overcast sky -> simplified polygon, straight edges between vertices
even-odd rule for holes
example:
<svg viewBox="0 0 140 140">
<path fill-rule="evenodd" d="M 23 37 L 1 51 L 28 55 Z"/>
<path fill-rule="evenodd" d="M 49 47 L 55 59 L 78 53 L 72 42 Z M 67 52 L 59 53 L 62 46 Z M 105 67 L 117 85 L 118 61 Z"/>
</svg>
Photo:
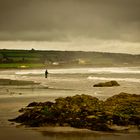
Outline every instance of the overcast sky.
<svg viewBox="0 0 140 140">
<path fill-rule="evenodd" d="M 49 44 L 51 43 L 55 44 L 52 49 L 66 49 L 64 50 L 70 49 L 68 43 L 70 43 L 71 50 L 81 49 L 82 50 L 90 50 L 94 51 L 95 49 L 100 51 L 104 51 L 103 47 L 107 48 L 104 50 L 111 48 L 115 51 L 119 51 L 127 49 L 126 51 L 132 53 L 140 53 L 140 0 L 0 0 L 0 39 L 2 42 L 5 41 L 34 41 L 38 44 L 38 41 L 44 43 L 48 42 L 48 45 L 44 46 L 41 45 L 35 46 L 38 49 L 51 49 L 52 45 L 50 47 Z M 0 48 L 7 48 L 12 47 L 0 43 Z M 62 43 L 62 48 L 58 46 L 56 42 L 59 42 L 59 45 Z M 15 44 L 15 48 L 19 48 L 22 46 L 16 46 Z M 82 42 L 83 43 L 77 43 Z"/>
</svg>

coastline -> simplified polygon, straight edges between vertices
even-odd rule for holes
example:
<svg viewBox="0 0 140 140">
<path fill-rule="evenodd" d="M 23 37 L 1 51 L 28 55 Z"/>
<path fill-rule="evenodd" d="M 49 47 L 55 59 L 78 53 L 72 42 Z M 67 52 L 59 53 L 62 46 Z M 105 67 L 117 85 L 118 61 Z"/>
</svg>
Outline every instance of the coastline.
<svg viewBox="0 0 140 140">
<path fill-rule="evenodd" d="M 83 78 L 79 78 L 80 82 L 73 79 L 67 79 L 73 81 L 66 81 L 68 80 L 63 78 L 65 77 L 57 77 L 57 75 L 54 75 L 50 74 L 48 79 L 44 79 L 44 75 L 35 76 L 37 75 L 32 75 L 28 77 L 23 77 L 21 74 L 21 77 L 15 77 L 18 79 L 37 81 L 43 83 L 40 88 L 41 89 L 35 88 L 33 88 L 37 85 L 29 86 L 13 86 L 9 87 L 8 85 L 6 86 L 1 86 L 0 107 L 1 111 L 0 112 L 0 127 L 1 129 L 0 134 L 0 138 L 4 137 L 2 138 L 9 140 L 10 138 L 13 139 L 18 139 L 24 137 L 26 137 L 35 140 L 39 139 L 42 140 L 49 138 L 52 140 L 56 138 L 61 139 L 73 139 L 73 137 L 76 139 L 90 140 L 91 139 L 100 140 L 108 139 L 112 140 L 116 139 L 124 140 L 125 138 L 130 139 L 139 140 L 140 136 L 139 133 L 135 132 L 131 132 L 126 134 L 125 133 L 113 134 L 109 134 L 109 136 L 104 135 L 101 131 L 98 136 L 96 135 L 95 137 L 95 133 L 91 135 L 89 133 L 85 132 L 85 134 L 79 134 L 79 132 L 73 135 L 73 132 L 68 134 L 68 133 L 62 131 L 62 133 L 60 132 L 49 132 L 46 130 L 38 130 L 33 128 L 32 127 L 30 131 L 29 128 L 16 128 L 16 124 L 11 124 L 8 120 L 8 119 L 16 117 L 18 114 L 18 110 L 31 102 L 36 101 L 40 102 L 47 101 L 53 101 L 58 97 L 66 97 L 66 96 L 71 94 L 72 95 L 86 93 L 89 95 L 100 97 L 101 99 L 105 99 L 113 95 L 117 94 L 121 91 L 125 91 L 131 94 L 135 94 L 133 93 L 139 94 L 139 83 L 132 82 L 134 83 L 124 81 L 120 82 L 121 87 L 119 87 L 113 88 L 115 87 L 106 88 L 100 89 L 102 88 L 93 88 L 92 86 L 93 84 L 98 82 L 98 80 L 95 81 L 86 79 L 83 82 Z M 9 89 L 10 92 L 16 92 L 13 94 L 7 94 L 6 89 Z M 64 82 L 59 82 L 59 80 L 61 81 L 62 80 Z M 20 92 L 23 94 L 19 95 L 19 93 Z M 15 75 L 15 70 L 13 72 Z M 88 90 L 89 87 L 91 91 Z M 6 134 L 9 132 L 8 136 Z M 20 135 L 15 135 L 18 133 Z M 46 87 L 45 89 L 42 87 Z M 67 76 L 69 77 L 68 78 L 72 76 Z M 64 130 L 64 128 L 61 129 Z"/>
<path fill-rule="evenodd" d="M 38 97 L 37 97 L 33 99 L 33 97 L 29 98 L 25 98 L 27 97 L 23 98 L 20 98 L 16 100 L 15 99 L 11 100 L 13 98 L 9 99 L 5 98 L 3 108 L 1 105 L 2 103 L 0 99 L 0 109 L 1 107 L 0 115 L 1 113 L 0 118 L 1 121 L 0 126 L 0 138 L 5 140 L 9 140 L 9 139 L 13 140 L 17 140 L 20 138 L 21 140 L 27 138 L 27 139 L 30 138 L 30 140 L 44 140 L 48 138 L 48 139 L 55 140 L 56 138 L 62 140 L 76 140 L 80 138 L 80 140 L 92 140 L 93 138 L 96 140 L 123 140 L 125 139 L 130 140 L 134 139 L 135 140 L 139 140 L 140 136 L 140 131 L 138 131 L 135 129 L 134 129 L 129 132 L 124 131 L 122 132 L 116 132 L 112 133 L 106 132 L 92 131 L 85 129 L 80 129 L 65 127 L 49 127 L 31 128 L 18 125 L 20 124 L 8 122 L 9 117 L 10 118 L 13 118 L 19 115 L 18 110 L 24 106 L 26 106 L 29 102 L 34 101 L 45 101 L 47 100 L 43 98 L 45 97 L 39 99 Z M 48 101 L 52 101 L 55 99 L 53 98 L 48 98 L 47 97 Z M 5 102 L 6 100 L 7 102 L 7 103 Z"/>
</svg>

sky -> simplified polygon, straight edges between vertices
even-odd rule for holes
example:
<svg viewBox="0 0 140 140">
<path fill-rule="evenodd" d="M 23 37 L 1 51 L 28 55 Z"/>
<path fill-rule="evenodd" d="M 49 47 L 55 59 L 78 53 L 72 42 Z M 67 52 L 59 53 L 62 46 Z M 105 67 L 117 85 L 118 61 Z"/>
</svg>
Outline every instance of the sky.
<svg viewBox="0 0 140 140">
<path fill-rule="evenodd" d="M 0 49 L 6 48 L 15 49 L 31 49 L 33 46 L 35 49 L 56 50 L 71 50 L 94 51 L 101 51 L 125 53 L 140 54 L 140 0 L 0 0 Z"/>
</svg>

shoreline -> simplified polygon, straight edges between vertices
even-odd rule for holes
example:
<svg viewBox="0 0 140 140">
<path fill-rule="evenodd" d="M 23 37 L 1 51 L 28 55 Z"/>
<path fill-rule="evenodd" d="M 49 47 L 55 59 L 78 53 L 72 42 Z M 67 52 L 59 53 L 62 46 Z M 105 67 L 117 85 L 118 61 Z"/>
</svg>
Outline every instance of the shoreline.
<svg viewBox="0 0 140 140">
<path fill-rule="evenodd" d="M 21 107 L 26 106 L 29 102 L 34 101 L 46 101 L 46 99 L 49 101 L 54 101 L 55 98 L 49 97 L 51 98 L 45 97 L 28 97 L 30 98 L 26 97 L 20 98 L 22 97 L 18 98 L 20 99 L 6 98 L 3 100 L 2 97 L 3 103 L 1 102 L 0 104 L 4 104 L 3 105 L 3 107 L 0 105 L 1 106 L 0 117 L 1 121 L 0 126 L 0 138 L 7 140 L 11 139 L 13 140 L 17 140 L 20 138 L 21 140 L 27 138 L 27 139 L 30 138 L 30 140 L 38 140 L 38 139 L 42 140 L 46 140 L 46 138 L 51 138 L 51 140 L 55 140 L 56 137 L 61 140 L 65 137 L 65 140 L 71 140 L 80 138 L 80 140 L 92 140 L 93 138 L 96 140 L 103 140 L 101 139 L 108 140 L 124 140 L 127 136 L 127 140 L 133 140 L 131 139 L 138 140 L 139 140 L 140 136 L 139 130 L 139 132 L 135 131 L 135 129 L 129 132 L 123 131 L 125 132 L 115 132 L 111 133 L 107 132 L 91 131 L 86 129 L 85 131 L 83 130 L 78 129 L 72 130 L 69 132 L 68 133 L 66 127 L 58 127 L 57 130 L 53 127 L 43 128 L 33 128 L 17 126 L 19 124 L 8 122 L 8 119 L 11 118 L 15 117 L 20 114 L 18 112 L 18 111 Z M 99 138 L 103 137 L 102 138 L 102 139 Z M 6 113 L 9 112 L 8 114 Z M 7 116 L 6 118 L 4 117 Z M 72 129 L 74 128 L 69 128 Z M 18 132 L 18 136 L 17 134 Z"/>
<path fill-rule="evenodd" d="M 140 136 L 138 133 L 113 133 L 113 134 L 101 132 L 87 132 L 87 130 L 83 131 L 78 131 L 64 132 L 55 132 L 54 130 L 50 131 L 45 130 L 31 129 L 19 128 L 15 128 L 11 127 L 13 128 L 0 128 L 0 138 L 4 140 L 18 140 L 20 137 L 20 140 L 30 139 L 31 140 L 45 140 L 47 139 L 52 140 L 56 140 L 56 138 L 62 140 L 78 140 L 76 139 L 85 140 L 118 140 L 118 139 L 121 140 L 127 139 L 128 140 L 139 140 Z M 47 128 L 50 129 L 52 128 Z M 1 133 L 2 132 L 4 133 Z M 9 135 L 6 135 L 7 134 Z"/>
<path fill-rule="evenodd" d="M 4 67 L 6 68 L 0 67 L 0 71 L 3 70 L 31 70 L 38 69 L 36 70 L 44 69 L 45 71 L 46 67 L 48 69 L 52 69 L 67 68 L 65 69 L 74 68 L 110 68 L 111 67 L 118 68 L 122 67 L 127 68 L 131 68 L 140 67 L 139 63 L 138 65 L 78 65 L 80 66 L 74 65 L 67 65 L 69 66 L 65 65 L 61 65 L 55 66 L 53 65 L 49 66 L 47 65 L 43 67 L 32 67 L 34 68 L 28 67 L 24 68 L 20 67 Z"/>
<path fill-rule="evenodd" d="M 12 124 L 7 120 L 10 118 L 16 117 L 18 114 L 18 110 L 31 102 L 35 101 L 39 102 L 48 101 L 53 101 L 58 97 L 65 97 L 69 95 L 73 95 L 81 93 L 87 93 L 88 95 L 92 95 L 96 97 L 100 97 L 104 99 L 105 99 L 120 92 L 121 91 L 123 91 L 134 94 L 134 93 L 139 94 L 139 88 L 138 83 L 124 82 L 119 82 L 121 86 L 120 87 L 112 88 L 93 88 L 92 85 L 99 82 L 98 80 L 90 80 L 84 79 L 84 81 L 83 82 L 80 78 L 80 83 L 77 82 L 79 81 L 73 81 L 73 83 L 69 81 L 65 80 L 62 79 L 65 77 L 59 78 L 59 76 L 56 82 L 57 75 L 53 76 L 51 76 L 47 79 L 43 78 L 43 75 L 39 77 L 38 75 L 37 77 L 33 75 L 32 77 L 30 76 L 28 80 L 36 81 L 40 81 L 48 87 L 44 89 L 38 89 L 38 87 L 34 89 L 33 90 L 34 86 L 32 87 L 26 88 L 26 86 L 18 86 L 18 89 L 13 86 L 9 87 L 7 84 L 7 86 L 3 86 L 3 90 L 1 91 L 0 100 L 0 138 L 3 138 L 4 140 L 8 140 L 13 138 L 13 140 L 23 139 L 24 140 L 26 138 L 32 140 L 46 140 L 47 138 L 52 140 L 56 140 L 56 137 L 61 140 L 78 140 L 76 139 L 85 140 L 93 140 L 91 139 L 100 140 L 123 140 L 125 139 L 130 140 L 134 139 L 135 140 L 139 140 L 140 138 L 140 134 L 139 132 L 135 132 L 135 130 L 129 133 L 124 132 L 124 133 L 115 134 L 115 137 L 112 133 L 107 136 L 102 133 L 101 131 L 98 137 L 95 133 L 90 135 L 89 133 L 85 132 L 85 134 L 79 132 L 74 134 L 72 133 L 61 132 L 48 132 L 48 130 L 36 130 L 36 128 L 31 128 L 31 130 L 28 128 L 18 128 L 13 124 Z M 7 97 L 3 91 L 6 91 L 6 88 L 10 89 L 10 93 L 15 91 L 15 94 L 11 95 L 7 95 L 10 97 Z M 72 88 L 73 86 L 75 90 L 68 90 Z M 22 79 L 22 77 L 18 77 L 18 80 Z M 22 92 L 21 96 L 17 93 Z M 59 81 L 63 80 L 63 82 L 60 83 Z M 14 71 L 18 69 L 14 69 L 13 72 L 14 74 Z M 13 90 L 14 87 L 17 91 Z M 24 79 L 25 81 L 28 77 Z M 65 85 L 66 89 L 62 87 L 64 87 Z M 91 91 L 88 90 L 89 87 Z M 6 97 L 1 97 L 4 95 Z M 9 71 L 7 68 L 7 72 Z M 79 92 L 79 88 L 80 86 L 80 90 Z M 61 129 L 64 130 L 64 128 Z M 6 134 L 9 133 L 8 135 Z"/>
</svg>

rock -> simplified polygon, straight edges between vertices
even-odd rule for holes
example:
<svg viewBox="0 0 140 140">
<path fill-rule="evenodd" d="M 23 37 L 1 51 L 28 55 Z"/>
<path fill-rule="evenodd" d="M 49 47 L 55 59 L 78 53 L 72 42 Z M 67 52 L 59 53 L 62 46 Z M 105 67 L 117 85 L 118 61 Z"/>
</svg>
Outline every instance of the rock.
<svg viewBox="0 0 140 140">
<path fill-rule="evenodd" d="M 116 82 L 118 81 L 108 81 L 110 82 L 100 83 L 93 85 L 93 87 L 108 87 L 117 86 L 121 86 Z"/>
<path fill-rule="evenodd" d="M 53 105 L 53 103 L 48 101 L 49 102 L 43 102 L 45 103 L 39 102 L 34 102 L 30 103 L 27 107 L 31 107 L 40 106 L 49 106 Z"/>
<path fill-rule="evenodd" d="M 54 103 L 52 102 L 43 102 L 45 103 L 39 102 L 34 102 L 30 103 L 27 107 L 21 109 L 20 111 L 22 114 L 16 118 L 9 121 L 14 121 L 22 124 L 28 126 L 36 126 L 34 127 L 43 126 L 69 126 L 77 128 L 86 128 L 92 130 L 103 131 L 107 131 L 120 130 L 120 128 L 112 126 L 125 126 L 125 128 L 130 125 L 135 125 L 139 127 L 140 125 L 140 95 L 132 95 L 125 93 L 121 93 L 118 95 L 116 95 L 109 98 L 105 101 L 104 102 L 94 97 L 87 95 L 76 95 L 72 97 L 61 98 L 57 98 Z"/>
<path fill-rule="evenodd" d="M 123 126 L 113 125 L 109 127 L 111 129 L 117 131 L 125 131 L 130 129 L 132 127 L 128 126 Z"/>
<path fill-rule="evenodd" d="M 31 103 L 26 107 L 31 107 L 38 106 L 39 103 L 37 102 L 33 102 Z"/>
<path fill-rule="evenodd" d="M 97 116 L 93 115 L 89 115 L 91 116 L 86 116 L 87 119 L 93 119 L 91 120 L 96 119 L 97 119 Z"/>
<path fill-rule="evenodd" d="M 140 95 L 137 95 L 133 94 L 133 95 L 125 93 L 121 92 L 123 93 L 121 93 L 117 95 L 115 95 L 109 98 L 104 102 L 105 104 L 104 103 L 105 107 L 104 105 L 106 111 L 110 112 L 110 115 L 112 119 L 114 124 L 126 126 L 127 125 L 140 125 Z"/>
<path fill-rule="evenodd" d="M 30 81 L 18 80 L 4 79 L 0 79 L 0 85 L 9 85 L 13 86 L 18 85 L 38 85 L 41 83 L 35 83 L 34 81 Z"/>
</svg>

